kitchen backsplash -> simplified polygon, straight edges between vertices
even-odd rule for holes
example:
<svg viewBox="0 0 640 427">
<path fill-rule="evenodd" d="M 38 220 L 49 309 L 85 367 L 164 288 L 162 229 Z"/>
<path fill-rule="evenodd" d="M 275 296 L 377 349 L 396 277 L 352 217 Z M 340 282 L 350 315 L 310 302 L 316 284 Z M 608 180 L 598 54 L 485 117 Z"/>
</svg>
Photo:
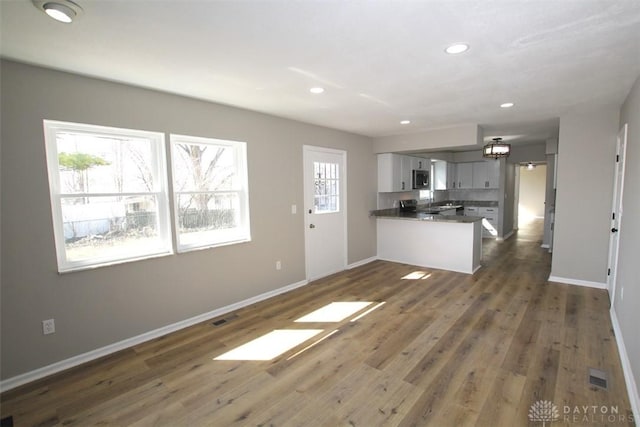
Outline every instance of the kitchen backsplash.
<svg viewBox="0 0 640 427">
<path fill-rule="evenodd" d="M 480 201 L 499 201 L 499 190 L 483 190 L 463 189 L 461 190 L 437 190 L 433 192 L 426 190 L 417 190 L 404 192 L 382 193 L 378 193 L 378 204 L 377 209 L 388 209 L 398 207 L 398 200 L 416 199 L 421 204 L 430 202 L 439 202 L 451 200 Z"/>
</svg>

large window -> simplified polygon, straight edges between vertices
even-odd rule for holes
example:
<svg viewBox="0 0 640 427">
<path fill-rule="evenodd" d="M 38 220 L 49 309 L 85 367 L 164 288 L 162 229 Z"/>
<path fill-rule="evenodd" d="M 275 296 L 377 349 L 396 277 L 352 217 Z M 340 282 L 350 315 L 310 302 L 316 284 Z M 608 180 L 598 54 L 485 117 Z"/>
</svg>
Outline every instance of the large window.
<svg viewBox="0 0 640 427">
<path fill-rule="evenodd" d="M 250 237 L 246 159 L 246 143 L 176 135 L 171 135 L 172 166 L 175 216 L 178 246 L 178 251 L 249 241 Z"/>
<path fill-rule="evenodd" d="M 45 120 L 44 125 L 52 209 L 59 271 L 61 272 L 172 253 L 167 184 L 164 136 L 160 133 L 86 125 Z"/>
</svg>

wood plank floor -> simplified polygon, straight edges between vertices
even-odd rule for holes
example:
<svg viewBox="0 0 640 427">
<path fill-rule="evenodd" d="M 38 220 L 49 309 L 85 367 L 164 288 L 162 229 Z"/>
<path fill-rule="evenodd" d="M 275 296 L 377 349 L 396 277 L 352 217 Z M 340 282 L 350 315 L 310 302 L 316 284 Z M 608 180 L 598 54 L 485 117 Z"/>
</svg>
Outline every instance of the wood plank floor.
<svg viewBox="0 0 640 427">
<path fill-rule="evenodd" d="M 483 241 L 483 267 L 474 276 L 379 261 L 314 282 L 291 292 L 237 311 L 234 319 L 219 327 L 203 323 L 10 391 L 0 396 L 2 417 L 12 416 L 15 425 L 230 426 L 542 426 L 528 419 L 530 407 L 539 400 L 554 402 L 561 418 L 553 425 L 634 425 L 610 320 L 608 315 L 609 301 L 606 291 L 547 282 L 551 257 L 540 245 L 542 229 L 538 221 L 504 242 Z M 322 333 L 268 361 L 212 360 L 219 355 L 277 329 L 320 329 Z M 301 323 L 295 320 L 331 302 L 371 301 L 371 305 L 342 321 Z M 608 390 L 587 384 L 589 366 L 608 372 Z M 354 317 L 383 302 L 374 310 L 354 321 Z"/>
</svg>

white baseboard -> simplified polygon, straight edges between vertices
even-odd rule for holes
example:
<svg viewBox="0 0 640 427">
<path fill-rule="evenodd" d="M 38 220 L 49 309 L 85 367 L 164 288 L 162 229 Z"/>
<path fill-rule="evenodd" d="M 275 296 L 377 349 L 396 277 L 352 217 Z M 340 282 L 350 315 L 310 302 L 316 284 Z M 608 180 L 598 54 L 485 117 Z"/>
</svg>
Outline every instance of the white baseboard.
<svg viewBox="0 0 640 427">
<path fill-rule="evenodd" d="M 614 308 L 612 307 L 610 311 L 611 320 L 622 365 L 624 377 L 629 399 L 635 420 L 640 420 L 640 395 L 632 370 L 624 342 L 622 332 L 620 328 Z"/>
<path fill-rule="evenodd" d="M 292 290 L 307 285 L 309 281 L 303 280 L 226 306 L 145 333 L 81 354 L 72 357 L 5 380 L 0 381 L 0 393 L 76 366 L 165 335 L 211 319 Z"/>
<path fill-rule="evenodd" d="M 374 261 L 378 260 L 378 256 L 374 256 L 356 262 L 348 265 L 346 270 L 349 270 L 360 266 L 365 265 Z"/>
<path fill-rule="evenodd" d="M 547 281 L 554 282 L 568 284 L 600 289 L 607 289 L 606 283 L 588 281 L 576 279 L 566 278 L 550 275 Z"/>
<path fill-rule="evenodd" d="M 541 248 L 548 249 L 549 249 L 550 245 L 549 247 L 549 244 L 543 244 L 542 243 Z"/>
<path fill-rule="evenodd" d="M 508 239 L 514 234 L 515 230 L 512 230 L 504 236 L 502 237 L 497 237 L 496 240 L 499 241 L 503 241 Z"/>
</svg>

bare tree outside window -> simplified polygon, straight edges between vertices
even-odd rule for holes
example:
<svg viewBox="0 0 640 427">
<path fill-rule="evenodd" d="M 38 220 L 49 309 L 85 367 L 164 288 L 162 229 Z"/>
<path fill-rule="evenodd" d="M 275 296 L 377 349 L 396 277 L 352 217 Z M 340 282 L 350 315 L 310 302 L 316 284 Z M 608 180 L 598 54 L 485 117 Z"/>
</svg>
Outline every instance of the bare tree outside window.
<svg viewBox="0 0 640 427">
<path fill-rule="evenodd" d="M 60 270 L 65 271 L 80 267 L 151 254 L 171 252 L 167 190 L 159 176 L 166 173 L 164 166 L 163 134 L 70 123 L 45 121 L 45 136 L 52 197 L 52 209 Z"/>
<path fill-rule="evenodd" d="M 245 208 L 246 204 L 245 186 L 246 175 L 242 176 L 244 157 L 241 153 L 245 143 L 192 137 L 172 136 L 172 161 L 179 246 L 183 248 L 205 246 L 243 239 L 247 233 Z"/>
</svg>

